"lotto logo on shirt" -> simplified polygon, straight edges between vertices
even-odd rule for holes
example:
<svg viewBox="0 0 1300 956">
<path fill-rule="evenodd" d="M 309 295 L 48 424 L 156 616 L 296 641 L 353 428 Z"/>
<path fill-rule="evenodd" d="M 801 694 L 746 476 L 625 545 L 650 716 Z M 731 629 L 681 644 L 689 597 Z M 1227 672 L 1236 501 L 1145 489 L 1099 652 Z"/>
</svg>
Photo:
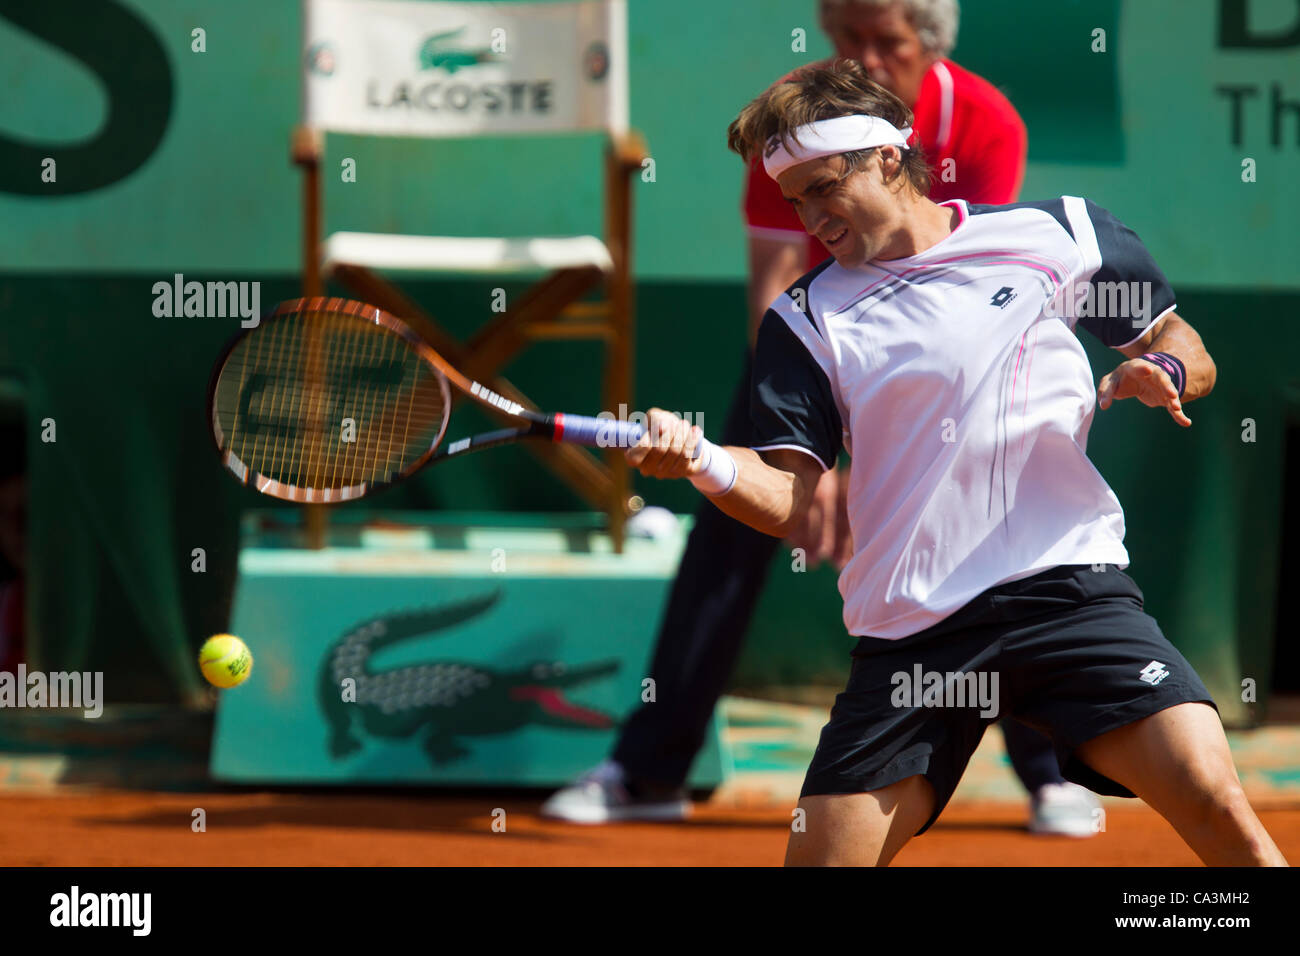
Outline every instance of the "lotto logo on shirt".
<svg viewBox="0 0 1300 956">
<path fill-rule="evenodd" d="M 1171 672 L 1160 662 L 1152 661 L 1142 670 L 1139 676 L 1141 680 L 1155 686 L 1169 676 Z"/>
<path fill-rule="evenodd" d="M 996 292 L 990 300 L 990 305 L 994 305 L 1001 309 L 1005 307 L 1009 302 L 1016 298 L 1017 294 L 1011 287 L 1004 286 Z"/>
</svg>

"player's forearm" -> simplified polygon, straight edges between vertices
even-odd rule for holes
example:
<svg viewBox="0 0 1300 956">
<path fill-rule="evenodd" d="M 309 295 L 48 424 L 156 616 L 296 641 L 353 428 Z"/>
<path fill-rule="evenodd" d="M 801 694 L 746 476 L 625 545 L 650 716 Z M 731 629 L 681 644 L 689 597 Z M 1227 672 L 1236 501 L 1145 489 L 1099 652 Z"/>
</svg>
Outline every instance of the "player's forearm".
<svg viewBox="0 0 1300 956">
<path fill-rule="evenodd" d="M 1181 399 L 1183 405 L 1207 394 L 1213 389 L 1217 376 L 1216 366 L 1205 348 L 1199 335 L 1193 327 L 1176 315 L 1170 315 L 1144 352 L 1162 352 L 1172 355 L 1182 362 L 1186 375 L 1186 381 Z"/>
<path fill-rule="evenodd" d="M 817 456 L 792 446 L 780 446 L 765 453 L 766 459 L 750 448 L 734 446 L 716 447 L 706 455 L 696 455 L 702 429 L 661 408 L 650 408 L 645 431 L 626 452 L 626 460 L 644 476 L 661 479 L 687 479 L 726 514 L 763 533 L 784 539 L 805 514 L 823 469 Z"/>
<path fill-rule="evenodd" d="M 753 449 L 731 446 L 725 448 L 737 464 L 737 477 L 734 485 L 727 493 L 709 498 L 717 507 L 731 517 L 763 533 L 784 539 L 805 511 L 813 489 L 805 487 L 799 475 L 769 466 Z"/>
</svg>

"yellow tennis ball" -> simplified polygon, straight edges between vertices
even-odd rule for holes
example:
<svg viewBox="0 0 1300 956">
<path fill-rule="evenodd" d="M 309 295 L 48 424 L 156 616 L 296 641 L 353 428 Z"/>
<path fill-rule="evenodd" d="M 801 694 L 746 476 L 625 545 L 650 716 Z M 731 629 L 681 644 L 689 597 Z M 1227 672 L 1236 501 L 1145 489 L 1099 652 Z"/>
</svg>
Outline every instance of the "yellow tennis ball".
<svg viewBox="0 0 1300 956">
<path fill-rule="evenodd" d="M 220 688 L 230 688 L 241 684 L 250 675 L 253 664 L 253 658 L 248 648 L 240 638 L 227 634 L 219 634 L 211 637 L 204 643 L 200 651 L 198 660 L 201 671 L 207 680 L 213 685 Z"/>
</svg>

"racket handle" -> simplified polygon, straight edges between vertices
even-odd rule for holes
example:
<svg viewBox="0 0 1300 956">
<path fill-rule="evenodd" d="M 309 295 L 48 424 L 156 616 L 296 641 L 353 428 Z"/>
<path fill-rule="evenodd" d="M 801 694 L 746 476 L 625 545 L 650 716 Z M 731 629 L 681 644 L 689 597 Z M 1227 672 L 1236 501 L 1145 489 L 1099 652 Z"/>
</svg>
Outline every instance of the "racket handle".
<svg viewBox="0 0 1300 956">
<path fill-rule="evenodd" d="M 592 447 L 609 447 L 628 448 L 637 443 L 644 431 L 640 425 L 626 421 L 565 414 L 554 414 L 554 440 Z"/>
<path fill-rule="evenodd" d="M 554 418 L 554 440 L 592 447 L 612 447 L 627 448 L 636 444 L 644 433 L 644 428 L 636 423 L 611 419 L 604 419 L 585 416 L 556 414 Z M 696 457 L 701 460 L 701 470 L 690 478 L 692 482 L 703 494 L 714 496 L 727 492 L 735 483 L 738 471 L 734 458 L 725 450 L 701 437 L 696 447 Z"/>
</svg>

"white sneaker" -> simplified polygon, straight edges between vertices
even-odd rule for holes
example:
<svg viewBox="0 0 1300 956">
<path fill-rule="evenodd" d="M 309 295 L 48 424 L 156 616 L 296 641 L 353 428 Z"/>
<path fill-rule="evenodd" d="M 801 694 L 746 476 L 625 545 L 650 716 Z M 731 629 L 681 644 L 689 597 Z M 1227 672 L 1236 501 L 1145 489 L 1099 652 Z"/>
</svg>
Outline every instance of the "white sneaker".
<svg viewBox="0 0 1300 956">
<path fill-rule="evenodd" d="M 640 799 L 633 797 L 626 786 L 624 769 L 617 762 L 607 759 L 571 784 L 552 795 L 543 805 L 540 812 L 543 817 L 581 824 L 596 824 L 631 820 L 669 822 L 684 820 L 690 813 L 690 803 L 682 788 L 655 799 Z"/>
<path fill-rule="evenodd" d="M 1032 810 L 1029 828 L 1032 833 L 1068 836 L 1081 838 L 1094 836 L 1101 828 L 1102 812 L 1099 800 L 1091 791 L 1074 783 L 1065 782 L 1044 785 L 1034 792 L 1031 799 Z"/>
</svg>

